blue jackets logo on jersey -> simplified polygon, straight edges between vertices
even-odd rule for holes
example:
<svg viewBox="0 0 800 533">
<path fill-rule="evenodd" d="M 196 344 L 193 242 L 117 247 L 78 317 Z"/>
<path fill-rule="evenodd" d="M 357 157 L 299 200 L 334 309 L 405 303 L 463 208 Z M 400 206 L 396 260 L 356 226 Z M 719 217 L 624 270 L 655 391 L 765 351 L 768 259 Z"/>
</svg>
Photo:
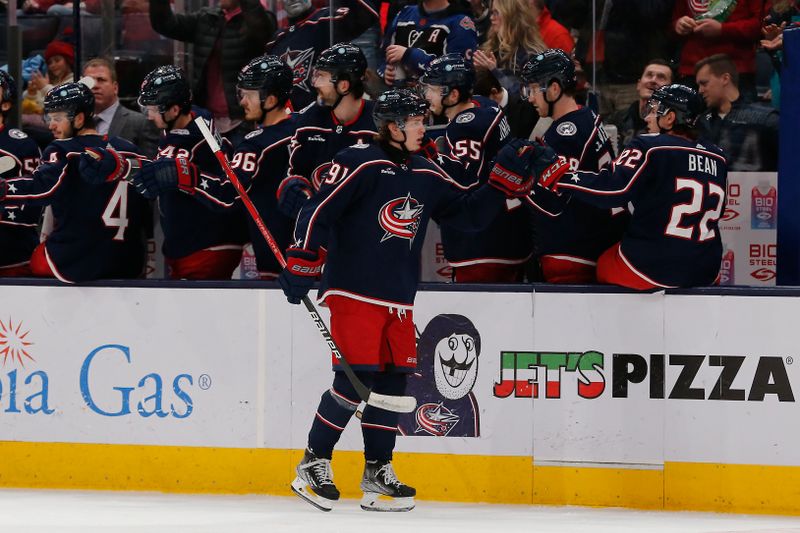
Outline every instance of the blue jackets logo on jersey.
<svg viewBox="0 0 800 533">
<path fill-rule="evenodd" d="M 393 237 L 396 237 L 409 240 L 410 248 L 419 228 L 420 222 L 420 215 L 424 206 L 411 197 L 409 193 L 406 197 L 396 198 L 384 204 L 379 213 L 379 223 L 382 229 L 386 232 L 380 242 L 383 242 Z"/>
<path fill-rule="evenodd" d="M 314 53 L 314 47 L 303 50 L 287 50 L 281 57 L 285 62 L 293 71 L 293 86 L 310 93 L 311 89 L 308 82 L 309 78 L 309 73 L 313 65 Z"/>
</svg>

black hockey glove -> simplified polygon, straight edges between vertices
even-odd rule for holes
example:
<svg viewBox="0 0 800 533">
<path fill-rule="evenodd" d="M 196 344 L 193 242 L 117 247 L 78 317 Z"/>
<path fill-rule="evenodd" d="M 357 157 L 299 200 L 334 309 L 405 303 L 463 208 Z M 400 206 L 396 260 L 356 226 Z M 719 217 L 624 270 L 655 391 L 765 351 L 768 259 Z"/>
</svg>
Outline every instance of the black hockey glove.
<svg viewBox="0 0 800 533">
<path fill-rule="evenodd" d="M 276 193 L 279 210 L 284 214 L 292 219 L 296 219 L 303 205 L 311 198 L 313 189 L 311 184 L 305 177 L 295 175 L 286 177 L 280 184 Z"/>
<path fill-rule="evenodd" d="M 561 179 L 570 171 L 569 163 L 565 157 L 557 155 L 553 149 L 541 143 L 538 150 L 534 163 L 534 173 L 537 178 L 538 185 L 546 189 L 557 192 L 558 184 Z"/>
<path fill-rule="evenodd" d="M 124 157 L 112 149 L 107 149 L 96 147 L 87 147 L 84 152 L 80 155 L 79 162 L 79 172 L 82 179 L 86 182 L 92 184 L 99 184 L 127 179 L 131 171 L 131 163 Z"/>
<path fill-rule="evenodd" d="M 536 143 L 526 140 L 514 139 L 501 148 L 496 157 L 495 162 L 489 177 L 489 184 L 498 189 L 510 197 L 523 197 L 529 195 L 534 179 L 534 164 L 538 147 Z"/>
<path fill-rule="evenodd" d="M 134 177 L 133 182 L 139 192 L 147 198 L 154 199 L 164 192 L 175 190 L 179 190 L 190 195 L 194 194 L 199 178 L 200 173 L 198 167 L 193 163 L 184 158 L 164 158 L 144 164 L 141 169 Z"/>
<path fill-rule="evenodd" d="M 289 248 L 286 253 L 287 264 L 278 277 L 278 281 L 290 304 L 300 304 L 302 300 L 307 294 L 316 279 L 321 273 L 323 260 L 317 252 L 299 248 Z"/>
</svg>

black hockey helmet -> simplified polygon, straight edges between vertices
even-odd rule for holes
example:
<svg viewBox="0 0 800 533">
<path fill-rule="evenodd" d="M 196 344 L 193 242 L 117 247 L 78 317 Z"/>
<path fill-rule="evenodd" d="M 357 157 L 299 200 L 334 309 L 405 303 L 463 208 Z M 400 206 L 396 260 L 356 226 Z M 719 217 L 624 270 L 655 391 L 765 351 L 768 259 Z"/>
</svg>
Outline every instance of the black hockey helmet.
<svg viewBox="0 0 800 533">
<path fill-rule="evenodd" d="M 458 89 L 462 96 L 471 96 L 475 80 L 475 70 L 473 64 L 465 59 L 462 54 L 454 53 L 449 53 L 436 58 L 429 63 L 420 79 L 420 83 L 427 85 L 439 86 L 443 87 L 442 96 L 446 96 L 452 89 Z"/>
<path fill-rule="evenodd" d="M 157 68 L 146 75 L 141 85 L 138 101 L 140 106 L 158 106 L 159 112 L 163 114 L 173 105 L 179 105 L 184 114 L 190 110 L 192 96 L 188 81 L 182 69 L 172 65 L 166 65 Z"/>
<path fill-rule="evenodd" d="M 654 109 L 659 116 L 663 116 L 670 111 L 676 112 L 676 124 L 687 126 L 691 128 L 695 127 L 697 120 L 706 110 L 706 105 L 702 96 L 695 90 L 687 86 L 680 84 L 671 84 L 662 87 L 654 91 L 648 102 L 648 109 Z"/>
<path fill-rule="evenodd" d="M 365 56 L 359 47 L 349 43 L 339 43 L 321 52 L 314 66 L 315 69 L 332 73 L 332 81 L 335 83 L 340 80 L 346 80 L 352 82 L 356 80 L 360 80 L 364 77 L 367 67 L 367 61 Z"/>
<path fill-rule="evenodd" d="M 95 100 L 94 95 L 89 87 L 83 83 L 79 82 L 69 82 L 54 87 L 48 91 L 44 99 L 44 113 L 48 114 L 56 112 L 66 112 L 71 120 L 79 113 L 84 113 L 84 122 L 94 117 Z"/>
<path fill-rule="evenodd" d="M 405 120 L 410 117 L 417 116 L 425 116 L 428 109 L 428 102 L 416 92 L 408 89 L 390 89 L 379 96 L 375 102 L 372 115 L 376 126 L 380 129 L 384 127 L 390 122 L 395 122 L 402 131 L 405 126 Z"/>
<path fill-rule="evenodd" d="M 2 98 L 0 98 L 0 103 L 7 102 L 16 103 L 17 89 L 16 80 L 11 75 L 0 69 L 0 87 L 2 90 Z"/>
<path fill-rule="evenodd" d="M 241 69 L 238 75 L 237 89 L 258 90 L 262 101 L 270 95 L 277 97 L 280 105 L 286 104 L 293 86 L 293 71 L 276 55 L 262 55 L 253 59 Z"/>
<path fill-rule="evenodd" d="M 523 67 L 521 74 L 522 81 L 526 84 L 538 83 L 542 89 L 546 89 L 553 81 L 558 82 L 563 90 L 571 90 L 575 89 L 577 82 L 575 71 L 575 66 L 572 60 L 563 50 L 554 48 L 545 51 L 530 58 Z"/>
</svg>

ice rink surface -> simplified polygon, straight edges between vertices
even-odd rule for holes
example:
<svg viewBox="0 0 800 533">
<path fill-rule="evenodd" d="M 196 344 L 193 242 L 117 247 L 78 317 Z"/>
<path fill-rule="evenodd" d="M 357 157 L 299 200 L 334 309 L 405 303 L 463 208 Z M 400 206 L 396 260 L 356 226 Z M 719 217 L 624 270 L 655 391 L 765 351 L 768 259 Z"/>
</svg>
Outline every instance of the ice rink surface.
<svg viewBox="0 0 800 533">
<path fill-rule="evenodd" d="M 295 497 L 181 495 L 153 493 L 16 490 L 2 489 L 0 493 L 0 530 L 4 533 L 130 533 L 252 533 L 293 532 L 392 533 L 455 532 L 610 533 L 800 533 L 800 517 L 752 516 L 680 512 L 651 512 L 611 509 L 418 502 L 418 508 L 408 513 L 371 513 L 360 510 L 357 500 L 343 500 L 331 513 L 323 513 Z"/>
</svg>

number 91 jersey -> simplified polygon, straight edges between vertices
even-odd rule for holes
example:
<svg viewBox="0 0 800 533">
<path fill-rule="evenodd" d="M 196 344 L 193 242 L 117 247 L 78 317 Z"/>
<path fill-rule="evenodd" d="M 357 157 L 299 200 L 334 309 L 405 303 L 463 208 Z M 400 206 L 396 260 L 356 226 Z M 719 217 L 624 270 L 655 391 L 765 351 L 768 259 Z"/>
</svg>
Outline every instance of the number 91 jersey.
<svg viewBox="0 0 800 533">
<path fill-rule="evenodd" d="M 133 278 L 142 275 L 145 260 L 144 221 L 146 202 L 126 180 L 93 185 L 81 179 L 79 171 L 79 156 L 89 147 L 112 148 L 127 157 L 139 157 L 139 149 L 129 142 L 119 138 L 96 135 L 82 135 L 73 138 L 53 141 L 45 150 L 39 167 L 32 173 L 8 181 L 7 203 L 38 206 L 51 205 L 55 222 L 54 229 L 45 242 L 45 252 L 51 268 L 58 279 L 65 282 L 75 282 L 106 278 Z"/>
<path fill-rule="evenodd" d="M 621 258 L 639 275 L 659 287 L 683 287 L 713 284 L 720 268 L 722 248 L 718 221 L 724 209 L 727 177 L 726 160 L 720 148 L 706 143 L 693 141 L 673 135 L 649 135 L 637 136 L 622 152 L 612 166 L 598 173 L 578 172 L 566 175 L 559 184 L 559 190 L 569 190 L 574 197 L 601 207 L 625 206 L 629 200 L 634 208 L 630 222 L 622 238 L 619 251 Z"/>
</svg>

